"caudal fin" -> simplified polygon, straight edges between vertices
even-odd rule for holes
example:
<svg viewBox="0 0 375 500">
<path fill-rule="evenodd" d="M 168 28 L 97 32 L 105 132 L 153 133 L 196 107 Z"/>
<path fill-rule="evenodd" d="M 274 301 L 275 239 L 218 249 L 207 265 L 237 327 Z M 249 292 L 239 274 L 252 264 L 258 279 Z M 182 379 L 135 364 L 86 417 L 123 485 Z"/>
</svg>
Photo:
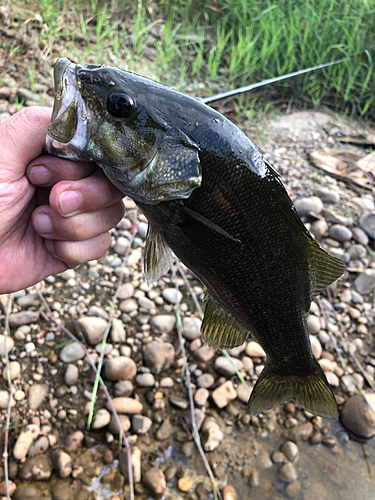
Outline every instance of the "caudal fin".
<svg viewBox="0 0 375 500">
<path fill-rule="evenodd" d="M 318 362 L 315 359 L 316 369 L 312 374 L 303 377 L 291 376 L 283 376 L 273 373 L 267 364 L 261 373 L 250 397 L 249 404 L 250 413 L 254 415 L 272 408 L 278 405 L 289 401 L 293 401 L 302 406 L 305 410 L 328 419 L 338 419 L 338 412 L 336 402 L 331 388 Z"/>
</svg>

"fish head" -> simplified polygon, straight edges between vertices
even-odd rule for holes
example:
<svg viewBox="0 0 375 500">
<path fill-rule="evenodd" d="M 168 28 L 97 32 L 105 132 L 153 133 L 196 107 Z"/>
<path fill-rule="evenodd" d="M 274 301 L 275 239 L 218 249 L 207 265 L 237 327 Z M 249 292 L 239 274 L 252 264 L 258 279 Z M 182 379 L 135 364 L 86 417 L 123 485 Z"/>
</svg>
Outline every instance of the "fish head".
<svg viewBox="0 0 375 500">
<path fill-rule="evenodd" d="M 201 185 L 201 168 L 199 156 L 199 146 L 174 124 L 173 97 L 178 93 L 143 77 L 108 66 L 76 64 L 65 58 L 60 58 L 54 67 L 55 99 L 51 122 L 47 129 L 46 150 L 53 155 L 73 160 L 95 161 L 115 186 L 125 194 L 140 202 L 154 204 L 164 201 L 188 198 L 194 189 Z"/>
</svg>

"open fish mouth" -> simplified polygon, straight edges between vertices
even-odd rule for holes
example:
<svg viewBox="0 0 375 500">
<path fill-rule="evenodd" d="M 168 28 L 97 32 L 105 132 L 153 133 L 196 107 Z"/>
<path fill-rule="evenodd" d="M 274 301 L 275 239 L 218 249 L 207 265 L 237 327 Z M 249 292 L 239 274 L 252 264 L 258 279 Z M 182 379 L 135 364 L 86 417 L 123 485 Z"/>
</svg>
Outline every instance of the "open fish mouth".
<svg viewBox="0 0 375 500">
<path fill-rule="evenodd" d="M 55 93 L 55 99 L 51 122 L 47 129 L 46 150 L 49 154 L 74 160 L 88 160 L 88 158 L 82 154 L 86 147 L 88 134 L 89 115 L 84 101 L 78 88 L 76 75 L 77 65 L 65 58 L 60 58 L 57 62 L 54 69 Z"/>
</svg>

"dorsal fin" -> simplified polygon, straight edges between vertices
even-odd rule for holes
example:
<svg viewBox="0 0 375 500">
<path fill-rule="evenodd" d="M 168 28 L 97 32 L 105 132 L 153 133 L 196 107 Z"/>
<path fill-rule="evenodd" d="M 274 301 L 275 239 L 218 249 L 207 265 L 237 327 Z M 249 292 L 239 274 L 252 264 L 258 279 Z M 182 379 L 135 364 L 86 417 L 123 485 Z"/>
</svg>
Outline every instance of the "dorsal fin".
<svg viewBox="0 0 375 500">
<path fill-rule="evenodd" d="M 201 329 L 202 331 L 202 340 L 212 348 L 220 348 L 222 349 L 236 347 L 243 344 L 249 333 L 243 329 L 237 322 L 234 317 L 227 313 L 213 302 L 210 298 L 205 306 L 204 317 Z"/>
<path fill-rule="evenodd" d="M 144 253 L 144 271 L 148 285 L 158 280 L 162 276 L 166 274 L 170 267 L 172 260 L 172 253 L 171 251 L 158 231 L 156 231 L 149 223 Z"/>
<path fill-rule="evenodd" d="M 310 266 L 310 270 L 312 281 L 310 291 L 310 301 L 311 301 L 328 286 L 342 275 L 345 270 L 345 264 L 335 257 L 331 255 L 318 245 L 311 237 L 306 234 L 306 243 L 308 255 L 308 259 Z"/>
</svg>

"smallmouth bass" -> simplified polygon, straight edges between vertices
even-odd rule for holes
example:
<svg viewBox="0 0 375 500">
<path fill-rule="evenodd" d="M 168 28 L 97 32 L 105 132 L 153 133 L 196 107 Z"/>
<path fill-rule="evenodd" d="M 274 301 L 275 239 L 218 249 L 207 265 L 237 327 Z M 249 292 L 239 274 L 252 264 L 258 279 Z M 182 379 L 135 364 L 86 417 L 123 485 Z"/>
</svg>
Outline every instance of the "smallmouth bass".
<svg viewBox="0 0 375 500">
<path fill-rule="evenodd" d="M 202 339 L 214 348 L 228 348 L 241 345 L 250 333 L 262 346 L 267 354 L 266 364 L 250 396 L 249 409 L 253 415 L 292 399 L 312 413 L 328 418 L 337 418 L 337 408 L 332 391 L 321 368 L 312 353 L 307 329 L 306 314 L 314 297 L 343 273 L 345 266 L 318 245 L 302 223 L 277 173 L 266 161 L 251 140 L 226 118 L 198 100 L 142 77 L 109 66 L 77 65 L 62 57 L 57 61 L 54 71 L 56 95 L 51 123 L 47 130 L 47 152 L 61 157 L 95 161 L 113 184 L 136 202 L 149 221 L 144 260 L 145 273 L 149 283 L 154 282 L 169 269 L 172 257 L 170 249 L 191 269 L 207 288 L 209 296 L 202 325 Z"/>
</svg>

